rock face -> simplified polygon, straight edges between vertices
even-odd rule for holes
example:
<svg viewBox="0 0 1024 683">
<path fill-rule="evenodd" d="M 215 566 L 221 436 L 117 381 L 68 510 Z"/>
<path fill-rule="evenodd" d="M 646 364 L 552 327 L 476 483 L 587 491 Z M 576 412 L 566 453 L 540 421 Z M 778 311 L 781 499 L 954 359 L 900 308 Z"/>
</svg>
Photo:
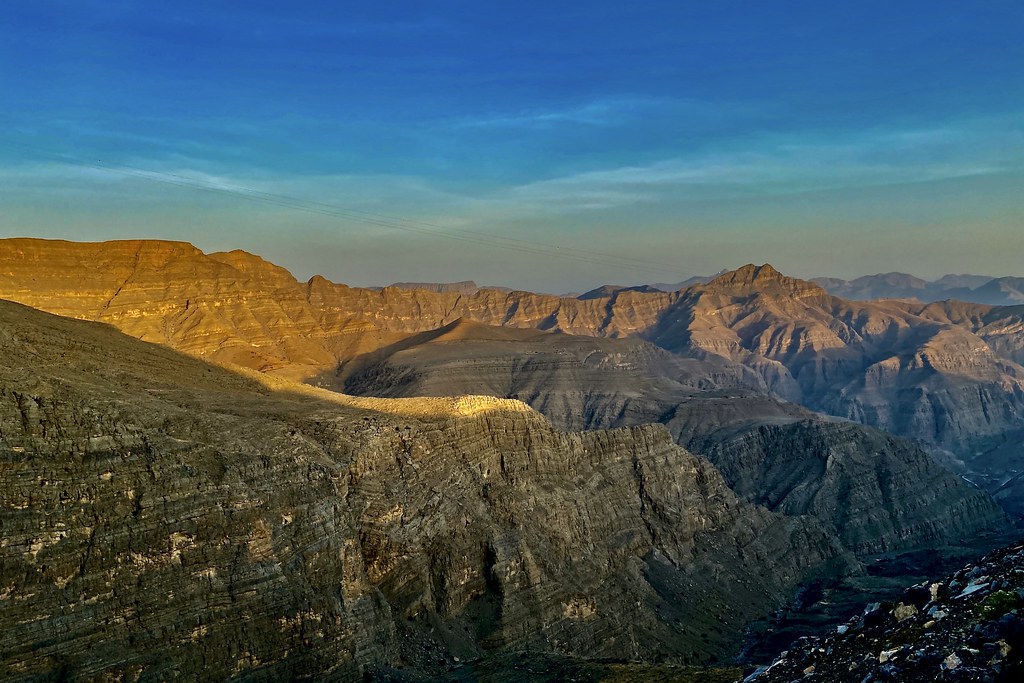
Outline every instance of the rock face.
<svg viewBox="0 0 1024 683">
<path fill-rule="evenodd" d="M 909 588 L 896 604 L 872 604 L 829 637 L 800 639 L 770 665 L 743 679 L 751 683 L 788 682 L 794 680 L 817 682 L 904 681 L 908 683 L 930 683 L 934 681 L 1020 681 L 1024 673 L 1024 546 L 1018 544 L 993 554 L 947 578 Z"/>
<path fill-rule="evenodd" d="M 662 422 L 682 446 L 709 458 L 723 474 L 729 486 L 743 498 L 789 515 L 813 515 L 838 535 L 847 547 L 859 553 L 875 553 L 959 540 L 1006 525 L 1004 515 L 988 496 L 936 464 L 927 454 L 909 442 L 854 423 L 829 420 L 803 409 L 750 391 L 760 378 L 743 366 L 720 361 L 682 358 L 636 339 L 600 339 L 491 327 L 462 321 L 409 340 L 348 377 L 343 390 L 360 395 L 396 397 L 484 394 L 523 399 L 561 428 L 571 430 L 608 428 Z"/>
<path fill-rule="evenodd" d="M 744 366 L 715 356 L 688 357 L 667 352 L 638 338 L 606 339 L 524 329 L 494 327 L 461 319 L 434 331 L 415 335 L 368 356 L 345 364 L 337 380 L 327 377 L 324 382 L 349 394 L 388 397 L 443 396 L 478 394 L 517 398 L 536 408 L 559 428 L 577 430 L 656 422 L 680 402 L 691 399 L 697 392 L 720 388 L 767 390 L 759 375 Z"/>
<path fill-rule="evenodd" d="M 912 443 L 860 425 L 810 418 L 787 424 L 763 424 L 730 437 L 714 433 L 700 439 L 700 446 L 690 440 L 690 446 L 708 457 L 720 469 L 730 486 L 742 497 L 789 515 L 813 515 L 837 533 L 846 546 L 859 553 L 876 553 L 968 538 L 981 531 L 997 529 L 1004 524 L 1001 512 L 989 497 L 936 465 L 928 455 Z"/>
<path fill-rule="evenodd" d="M 4 633 L 0 674 L 4 679 L 118 677 L 299 678 L 359 680 L 366 674 L 402 677 L 504 649 L 524 647 L 579 656 L 704 661 L 733 652 L 749 619 L 772 610 L 806 576 L 851 562 L 832 536 L 810 519 L 782 516 L 735 498 L 712 465 L 675 445 L 659 426 L 566 434 L 520 402 L 485 398 L 391 400 L 351 398 L 252 373 L 242 376 L 91 323 L 67 320 L 2 301 L 0 308 L 0 485 L 0 628 Z"/>
<path fill-rule="evenodd" d="M 438 329 L 461 319 L 510 328 L 533 329 L 604 338 L 641 337 L 666 350 L 704 361 L 714 356 L 753 372 L 757 384 L 786 400 L 916 440 L 1001 499 L 1008 509 L 1024 516 L 1024 464 L 1024 309 L 949 301 L 929 304 L 900 301 L 855 302 L 834 297 L 816 284 L 784 276 L 770 266 L 747 266 L 671 293 L 616 290 L 596 298 L 581 299 L 482 289 L 469 294 L 388 288 L 379 291 L 346 287 L 317 276 L 302 285 L 284 270 L 244 252 L 205 255 L 189 245 L 157 242 L 66 243 L 37 240 L 0 240 L 0 296 L 64 315 L 107 322 L 130 334 L 194 354 L 292 378 L 328 383 L 405 343 L 410 336 Z"/>
</svg>

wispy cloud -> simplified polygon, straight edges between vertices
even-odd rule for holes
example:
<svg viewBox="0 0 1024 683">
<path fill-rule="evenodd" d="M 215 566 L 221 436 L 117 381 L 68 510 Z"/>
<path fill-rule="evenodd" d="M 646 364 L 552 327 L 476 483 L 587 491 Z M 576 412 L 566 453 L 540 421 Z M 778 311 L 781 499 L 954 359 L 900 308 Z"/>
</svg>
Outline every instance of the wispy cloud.
<svg viewBox="0 0 1024 683">
<path fill-rule="evenodd" d="M 624 126 L 647 120 L 652 116 L 671 117 L 677 120 L 702 125 L 707 122 L 747 118 L 761 114 L 766 105 L 761 104 L 705 101 L 697 99 L 677 97 L 672 98 L 646 97 L 623 94 L 594 99 L 557 108 L 527 108 L 511 111 L 500 111 L 464 116 L 445 122 L 445 126 L 454 129 L 504 129 L 551 128 L 564 125 L 601 126 Z"/>
<path fill-rule="evenodd" d="M 484 203 L 527 211 L 565 212 L 606 209 L 645 202 L 790 194 L 803 192 L 924 182 L 1024 170 L 1024 134 L 1018 127 L 994 126 L 990 122 L 977 122 L 955 126 L 860 133 L 830 140 L 792 138 L 764 139 L 743 150 L 705 152 L 643 164 L 593 170 L 519 185 L 489 197 Z"/>
<path fill-rule="evenodd" d="M 544 127 L 562 124 L 579 124 L 597 126 L 618 124 L 655 104 L 655 100 L 638 98 L 620 97 L 592 101 L 560 109 L 527 109 L 513 112 L 465 117 L 457 119 L 449 124 L 454 128 L 501 128 Z"/>
</svg>

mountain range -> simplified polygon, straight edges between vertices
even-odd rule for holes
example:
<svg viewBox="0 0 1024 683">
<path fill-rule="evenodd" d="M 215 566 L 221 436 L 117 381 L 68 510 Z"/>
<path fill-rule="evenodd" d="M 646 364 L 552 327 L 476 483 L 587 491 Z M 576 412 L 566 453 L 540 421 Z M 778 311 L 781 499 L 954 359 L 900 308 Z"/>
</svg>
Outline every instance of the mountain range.
<svg viewBox="0 0 1024 683">
<path fill-rule="evenodd" d="M 27 677 L 66 670 L 78 675 L 187 674 L 216 659 L 219 675 L 407 678 L 524 649 L 558 655 L 700 664 L 726 661 L 738 651 L 747 625 L 787 603 L 798 585 L 858 573 L 879 554 L 958 545 L 1007 530 L 1024 511 L 1024 308 L 958 301 L 854 300 L 765 266 L 750 265 L 668 291 L 608 286 L 574 298 L 479 287 L 402 284 L 378 289 L 348 287 L 317 276 L 301 283 L 285 269 L 244 251 L 206 254 L 189 244 L 146 240 L 93 243 L 0 239 L 0 343 L 5 412 L 0 425 L 5 501 L 0 576 L 18 608 L 4 611 L 4 667 Z"/>
<path fill-rule="evenodd" d="M 129 334 L 206 358 L 340 389 L 354 369 L 413 340 L 413 335 L 437 330 L 459 319 L 507 328 L 555 331 L 582 337 L 643 340 L 675 355 L 714 363 L 738 378 L 729 381 L 826 414 L 854 421 L 912 439 L 949 466 L 995 495 L 1013 514 L 1022 513 L 1024 480 L 1024 309 L 949 301 L 927 304 L 902 301 L 859 302 L 836 297 L 814 283 L 785 276 L 769 266 L 747 266 L 673 293 L 622 290 L 598 298 L 580 299 L 482 289 L 469 294 L 388 288 L 378 291 L 348 287 L 317 276 L 302 284 L 284 269 L 243 251 L 207 255 L 188 244 L 144 241 L 89 244 L 25 240 L 0 240 L 0 296 L 58 314 L 110 323 Z"/>
<path fill-rule="evenodd" d="M 366 680 L 422 680 L 494 652 L 522 648 L 589 658 L 620 658 L 700 664 L 726 656 L 740 646 L 745 624 L 782 606 L 799 583 L 819 574 L 853 569 L 856 560 L 815 519 L 786 516 L 738 499 L 712 465 L 676 445 L 662 427 L 562 433 L 522 402 L 483 397 L 390 400 L 354 398 L 251 372 L 232 371 L 122 334 L 109 326 L 59 317 L 0 301 L 0 441 L 3 542 L 0 549 L 0 625 L 4 632 L 0 676 L 8 680 L 153 677 Z"/>
<path fill-rule="evenodd" d="M 833 294 L 844 298 L 862 300 L 889 299 L 912 299 L 926 302 L 953 299 L 966 302 L 1008 306 L 1024 304 L 1024 277 L 995 277 L 964 274 L 957 275 L 949 274 L 934 281 L 928 281 L 904 273 L 894 272 L 862 277 L 849 281 L 834 278 L 820 277 L 812 280 Z"/>
<path fill-rule="evenodd" d="M 903 299 L 921 302 L 931 302 L 953 299 L 965 302 L 1004 306 L 1024 305 L 1024 277 L 999 277 L 965 274 L 948 274 L 933 281 L 928 281 L 906 273 L 892 272 L 860 277 L 852 280 L 829 277 L 815 277 L 810 280 L 835 296 L 860 301 L 871 301 L 885 299 Z M 619 285 L 605 285 L 583 294 L 579 298 L 592 298 L 596 295 L 608 295 L 619 290 L 675 292 L 696 284 L 704 284 L 729 271 L 722 271 L 714 276 L 695 276 L 677 283 L 659 283 L 626 287 Z"/>
</svg>

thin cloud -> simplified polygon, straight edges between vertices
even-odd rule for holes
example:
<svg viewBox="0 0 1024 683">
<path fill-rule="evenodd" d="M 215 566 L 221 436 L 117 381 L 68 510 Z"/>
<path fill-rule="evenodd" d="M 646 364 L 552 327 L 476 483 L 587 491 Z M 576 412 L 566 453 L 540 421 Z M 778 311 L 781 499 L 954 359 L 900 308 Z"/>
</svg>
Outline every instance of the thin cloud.
<svg viewBox="0 0 1024 683">
<path fill-rule="evenodd" d="M 773 111 L 774 105 L 762 102 L 712 101 L 683 97 L 644 97 L 628 95 L 618 95 L 599 98 L 556 109 L 527 109 L 493 112 L 465 116 L 443 122 L 441 127 L 455 130 L 464 129 L 544 129 L 575 125 L 594 127 L 630 126 L 649 122 L 652 118 L 682 122 L 701 129 L 709 125 L 720 125 L 726 122 L 735 123 L 759 118 Z"/>
<path fill-rule="evenodd" d="M 1024 170 L 1024 139 L 1018 130 L 978 125 L 881 132 L 858 135 L 839 141 L 765 140 L 747 150 L 706 153 L 645 164 L 596 170 L 519 185 L 483 202 L 521 210 L 558 212 L 605 209 L 645 202 L 744 195 L 757 196 L 934 181 Z"/>
<path fill-rule="evenodd" d="M 513 113 L 468 117 L 456 120 L 450 124 L 452 128 L 491 128 L 524 127 L 544 127 L 562 124 L 581 124 L 599 126 L 621 123 L 626 119 L 636 115 L 638 111 L 650 107 L 654 101 L 649 99 L 629 98 L 615 98 L 598 100 L 579 105 L 556 110 L 525 110 Z"/>
</svg>

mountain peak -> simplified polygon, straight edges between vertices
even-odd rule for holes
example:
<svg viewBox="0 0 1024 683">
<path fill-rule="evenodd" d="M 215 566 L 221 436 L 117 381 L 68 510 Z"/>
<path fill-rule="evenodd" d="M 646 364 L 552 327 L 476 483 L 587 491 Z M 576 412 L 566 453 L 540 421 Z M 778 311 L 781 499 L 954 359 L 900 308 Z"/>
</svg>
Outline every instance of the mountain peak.
<svg viewBox="0 0 1024 683">
<path fill-rule="evenodd" d="M 712 280 L 710 284 L 747 284 L 780 281 L 788 278 L 768 263 L 759 266 L 754 264 L 747 264 L 735 270 L 724 273 Z"/>
<path fill-rule="evenodd" d="M 706 287 L 712 289 L 729 290 L 733 292 L 748 293 L 769 290 L 781 290 L 793 295 L 825 293 L 823 289 L 815 283 L 787 276 L 782 273 L 769 264 L 756 265 L 752 264 L 747 264 L 735 270 L 724 273 L 709 282 Z"/>
</svg>

